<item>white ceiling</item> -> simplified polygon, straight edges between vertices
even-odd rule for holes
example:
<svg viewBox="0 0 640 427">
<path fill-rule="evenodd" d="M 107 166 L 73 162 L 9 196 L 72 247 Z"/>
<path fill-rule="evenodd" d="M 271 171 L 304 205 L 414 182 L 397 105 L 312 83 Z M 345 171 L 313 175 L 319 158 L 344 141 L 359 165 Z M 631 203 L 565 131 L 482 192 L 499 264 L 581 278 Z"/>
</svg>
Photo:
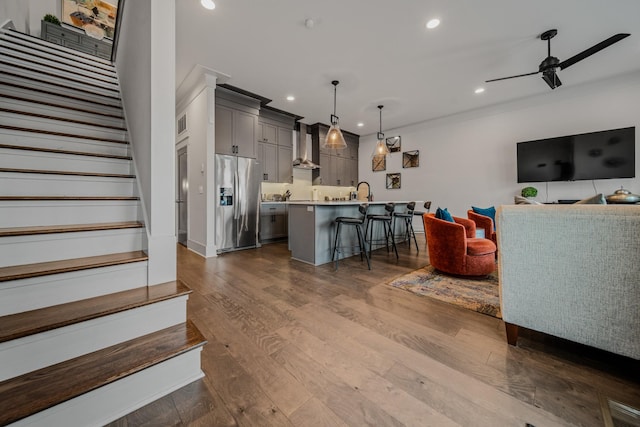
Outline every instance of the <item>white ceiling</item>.
<svg viewBox="0 0 640 427">
<path fill-rule="evenodd" d="M 483 83 L 488 79 L 536 71 L 540 62 L 547 56 L 547 45 L 537 37 L 545 30 L 556 28 L 559 34 L 551 41 L 551 54 L 562 61 L 617 33 L 631 33 L 630 37 L 558 73 L 563 85 L 554 91 L 561 91 L 565 88 L 640 70 L 640 0 L 394 0 L 215 0 L 216 8 L 211 11 L 204 9 L 198 0 L 176 1 L 176 87 L 180 84 L 195 65 L 200 64 L 230 76 L 229 84 L 273 100 L 269 105 L 304 117 L 303 123 L 329 122 L 333 107 L 333 80 L 341 81 L 337 89 L 337 114 L 343 129 L 362 135 L 376 133 L 379 125 L 378 104 L 384 104 L 382 124 L 385 130 L 528 96 L 553 92 L 538 75 L 491 83 Z M 442 24 L 434 30 L 426 30 L 425 23 L 434 16 L 440 18 Z M 314 20 L 313 29 L 305 26 L 306 18 Z M 481 86 L 487 89 L 478 96 L 473 91 Z M 295 95 L 295 102 L 286 101 L 286 95 Z M 357 122 L 365 122 L 365 127 L 356 127 Z"/>
</svg>

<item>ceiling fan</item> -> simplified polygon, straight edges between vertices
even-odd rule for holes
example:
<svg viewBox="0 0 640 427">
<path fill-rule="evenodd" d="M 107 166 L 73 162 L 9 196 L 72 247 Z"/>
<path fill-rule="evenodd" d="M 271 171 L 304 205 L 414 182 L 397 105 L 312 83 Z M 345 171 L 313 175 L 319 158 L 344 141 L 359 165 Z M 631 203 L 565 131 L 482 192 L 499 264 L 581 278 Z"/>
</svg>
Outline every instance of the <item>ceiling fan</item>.
<svg viewBox="0 0 640 427">
<path fill-rule="evenodd" d="M 542 73 L 542 79 L 549 85 L 551 89 L 554 89 L 562 84 L 556 73 L 556 68 L 562 70 L 596 53 L 631 35 L 627 33 L 619 33 L 575 55 L 562 62 L 556 57 L 551 56 L 551 50 L 550 46 L 552 38 L 557 35 L 557 29 L 552 29 L 544 32 L 540 35 L 540 39 L 548 42 L 548 56 L 540 63 L 538 71 L 501 78 L 493 79 L 485 81 L 486 83 L 490 82 L 521 77 Z"/>
</svg>

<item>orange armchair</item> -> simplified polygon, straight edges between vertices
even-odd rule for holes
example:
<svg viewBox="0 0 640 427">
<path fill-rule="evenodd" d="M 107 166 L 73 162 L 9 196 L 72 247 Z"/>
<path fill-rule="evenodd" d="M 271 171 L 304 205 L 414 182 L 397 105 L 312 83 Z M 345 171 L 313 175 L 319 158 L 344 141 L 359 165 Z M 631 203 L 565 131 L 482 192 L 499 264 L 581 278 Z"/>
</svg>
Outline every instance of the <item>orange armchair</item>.
<svg viewBox="0 0 640 427">
<path fill-rule="evenodd" d="M 495 258 L 496 246 L 490 239 L 482 238 L 475 238 L 476 224 L 471 220 L 457 217 L 453 217 L 454 223 L 436 218 L 433 213 L 423 214 L 423 221 L 425 230 L 430 263 L 435 268 L 446 273 L 469 276 L 481 276 L 489 274 L 495 270 Z"/>
<path fill-rule="evenodd" d="M 477 213 L 472 210 L 467 211 L 468 218 L 474 222 L 477 228 L 484 229 L 485 234 L 485 238 L 492 240 L 496 245 L 497 243 L 496 233 L 492 218 L 488 216 L 482 215 Z"/>
</svg>

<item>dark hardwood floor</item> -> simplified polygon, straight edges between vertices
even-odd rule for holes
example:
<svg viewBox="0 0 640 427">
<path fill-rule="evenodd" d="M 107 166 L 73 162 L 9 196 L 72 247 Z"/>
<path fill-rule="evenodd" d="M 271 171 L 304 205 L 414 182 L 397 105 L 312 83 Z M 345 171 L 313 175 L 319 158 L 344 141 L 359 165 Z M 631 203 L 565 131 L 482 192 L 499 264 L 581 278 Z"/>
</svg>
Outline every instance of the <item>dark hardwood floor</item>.
<svg viewBox="0 0 640 427">
<path fill-rule="evenodd" d="M 604 426 L 599 397 L 605 396 L 640 408 L 640 380 L 638 362 L 526 330 L 522 332 L 518 347 L 507 346 L 503 324 L 500 320 L 387 286 L 388 281 L 428 263 L 423 236 L 418 236 L 421 253 L 400 244 L 400 260 L 382 250 L 374 251 L 371 272 L 357 256 L 341 262 L 336 272 L 331 264 L 315 267 L 291 260 L 285 243 L 268 244 L 259 249 L 230 253 L 206 260 L 179 245 L 178 254 L 178 277 L 193 290 L 188 305 L 190 318 L 209 341 L 203 350 L 202 365 L 206 377 L 112 423 L 111 426 L 364 426 L 526 426 Z"/>
</svg>

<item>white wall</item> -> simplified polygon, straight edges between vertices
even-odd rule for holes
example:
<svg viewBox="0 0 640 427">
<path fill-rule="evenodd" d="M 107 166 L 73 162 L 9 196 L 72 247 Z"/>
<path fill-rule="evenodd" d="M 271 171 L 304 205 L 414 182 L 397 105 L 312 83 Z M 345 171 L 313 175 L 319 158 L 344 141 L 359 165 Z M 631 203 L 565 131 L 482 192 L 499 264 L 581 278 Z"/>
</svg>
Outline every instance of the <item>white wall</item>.
<svg viewBox="0 0 640 427">
<path fill-rule="evenodd" d="M 513 203 L 513 198 L 525 185 L 517 183 L 516 158 L 516 142 L 624 127 L 636 126 L 636 146 L 640 131 L 640 72 L 619 78 L 571 88 L 562 87 L 536 97 L 392 130 L 384 130 L 387 137 L 401 135 L 401 152 L 388 155 L 386 172 L 371 172 L 371 155 L 375 142 L 375 134 L 360 138 L 359 179 L 370 183 L 376 200 L 429 200 L 433 201 L 432 212 L 437 207 L 447 207 L 454 215 L 466 217 L 466 211 L 473 205 L 481 207 Z M 595 194 L 592 181 L 548 182 L 548 195 L 545 183 L 531 184 L 539 190 L 537 199 L 542 202 L 563 199 L 579 199 Z M 636 179 L 594 180 L 598 194 L 609 195 L 622 186 L 636 194 L 640 194 L 640 150 L 636 149 Z M 420 166 L 416 168 L 402 168 L 402 151 L 420 150 Z M 388 191 L 385 187 L 386 173 L 401 173 L 401 189 Z"/>
<path fill-rule="evenodd" d="M 175 280 L 176 274 L 175 195 L 175 102 L 175 92 L 169 89 L 175 86 L 175 2 L 171 0 L 137 0 L 126 2 L 122 16 L 119 45 L 117 50 L 116 67 L 118 71 L 137 176 L 141 192 L 147 230 L 149 256 L 149 283 L 154 284 Z"/>
<path fill-rule="evenodd" d="M 41 19 L 47 14 L 52 14 L 60 18 L 62 0 L 0 0 L 0 24 L 7 19 L 11 19 L 18 31 L 40 37 Z"/>
</svg>

